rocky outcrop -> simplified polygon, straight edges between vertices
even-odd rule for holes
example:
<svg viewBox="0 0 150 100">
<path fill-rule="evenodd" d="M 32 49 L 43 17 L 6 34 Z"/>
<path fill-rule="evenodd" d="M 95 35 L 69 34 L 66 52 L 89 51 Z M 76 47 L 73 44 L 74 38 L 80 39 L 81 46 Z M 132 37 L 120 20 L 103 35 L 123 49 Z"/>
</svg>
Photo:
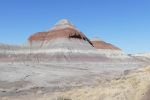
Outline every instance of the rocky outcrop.
<svg viewBox="0 0 150 100">
<path fill-rule="evenodd" d="M 47 60 L 57 62 L 74 62 L 79 61 L 77 62 L 88 61 L 94 62 L 97 61 L 108 61 L 108 59 L 106 56 L 102 55 L 98 52 L 97 52 L 96 48 L 94 48 L 92 43 L 91 42 L 86 36 L 86 35 L 79 30 L 72 24 L 68 21 L 69 20 L 64 19 L 62 20 L 61 20 L 57 23 L 49 30 L 45 32 L 40 32 L 36 33 L 29 37 L 29 41 L 31 49 L 29 52 L 36 54 L 43 54 L 44 52 L 44 56 Z M 49 54 L 47 55 L 45 55 L 45 54 Z"/>
<path fill-rule="evenodd" d="M 76 27 L 72 25 L 68 20 L 64 19 L 60 21 L 53 27 L 48 31 L 44 32 L 40 32 L 36 33 L 29 37 L 29 39 L 28 39 L 30 43 L 30 45 L 34 45 L 35 42 L 40 43 L 40 46 L 43 46 L 52 40 L 63 38 L 70 39 L 78 39 L 83 40 L 89 42 L 92 46 L 92 43 L 90 41 L 82 32 L 75 28 Z"/>
<path fill-rule="evenodd" d="M 57 23 L 50 29 L 48 31 L 42 32 L 38 32 L 32 35 L 28 38 L 29 44 L 30 45 L 16 46 L 18 47 L 10 46 L 5 46 L 8 47 L 4 50 L 0 50 L 1 56 L 1 60 L 2 58 L 4 62 L 7 59 L 19 61 L 19 60 L 24 59 L 23 61 L 31 61 L 35 58 L 39 63 L 39 61 L 44 62 L 65 62 L 63 63 L 70 62 L 84 62 L 82 61 L 89 62 L 101 62 L 106 61 L 108 62 L 113 60 L 111 59 L 114 58 L 120 59 L 128 58 L 128 56 L 123 53 L 120 49 L 113 45 L 96 39 L 90 41 L 86 36 L 86 35 L 79 30 L 67 20 L 63 19 Z M 14 58 L 12 59 L 9 58 Z M 112 59 L 115 60 L 117 59 Z"/>
<path fill-rule="evenodd" d="M 91 42 L 94 47 L 95 48 L 96 48 L 99 53 L 106 56 L 110 58 L 116 58 L 123 59 L 121 58 L 125 59 L 123 58 L 129 58 L 129 56 L 124 53 L 121 49 L 109 43 L 107 43 L 103 41 L 98 38 L 95 38 L 91 40 Z"/>
<path fill-rule="evenodd" d="M 121 50 L 121 49 L 109 43 L 107 43 L 97 38 L 93 39 L 91 41 L 94 47 L 98 49 L 104 49 L 117 50 Z"/>
</svg>

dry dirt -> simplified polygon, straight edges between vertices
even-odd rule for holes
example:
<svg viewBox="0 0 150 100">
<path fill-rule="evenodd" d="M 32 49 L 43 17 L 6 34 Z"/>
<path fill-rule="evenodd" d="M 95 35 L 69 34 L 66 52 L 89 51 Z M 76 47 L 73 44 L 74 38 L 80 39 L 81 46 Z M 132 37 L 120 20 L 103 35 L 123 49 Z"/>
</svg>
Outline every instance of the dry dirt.
<svg viewBox="0 0 150 100">
<path fill-rule="evenodd" d="M 92 63 L 76 64 L 78 63 L 72 64 L 60 64 L 56 63 L 46 64 L 22 64 L 16 63 L 12 64 L 6 63 L 0 63 L 0 100 L 140 100 L 145 94 L 148 88 L 150 81 L 149 75 L 150 75 L 150 67 L 145 67 L 138 66 L 141 64 L 115 63 Z"/>
</svg>

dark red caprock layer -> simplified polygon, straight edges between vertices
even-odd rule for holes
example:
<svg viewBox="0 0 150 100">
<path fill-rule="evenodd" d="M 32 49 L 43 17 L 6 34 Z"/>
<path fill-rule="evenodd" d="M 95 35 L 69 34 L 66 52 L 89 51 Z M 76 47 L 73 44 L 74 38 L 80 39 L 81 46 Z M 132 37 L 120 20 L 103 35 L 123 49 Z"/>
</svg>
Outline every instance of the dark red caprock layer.
<svg viewBox="0 0 150 100">
<path fill-rule="evenodd" d="M 30 36 L 28 40 L 29 40 L 29 41 L 31 45 L 33 41 L 40 41 L 46 43 L 50 41 L 51 40 L 59 38 L 72 38 L 81 39 L 87 41 L 92 45 L 92 44 L 88 38 L 81 32 L 75 29 L 71 28 L 63 28 L 65 29 L 56 30 L 52 30 L 45 32 L 40 32 L 36 33 L 31 36 Z"/>
<path fill-rule="evenodd" d="M 121 50 L 121 49 L 109 43 L 107 43 L 103 41 L 91 41 L 94 47 L 98 49 L 106 49 L 117 50 Z"/>
</svg>

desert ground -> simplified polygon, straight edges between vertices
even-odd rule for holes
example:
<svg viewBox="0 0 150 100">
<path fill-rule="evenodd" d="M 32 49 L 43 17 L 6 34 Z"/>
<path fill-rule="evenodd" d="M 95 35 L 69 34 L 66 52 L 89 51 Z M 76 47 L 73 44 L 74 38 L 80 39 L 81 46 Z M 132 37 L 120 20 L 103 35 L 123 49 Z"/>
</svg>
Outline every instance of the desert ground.
<svg viewBox="0 0 150 100">
<path fill-rule="evenodd" d="M 148 88 L 150 84 L 150 68 L 147 64 L 141 63 L 104 63 L 82 63 L 66 64 L 58 63 L 30 64 L 12 63 L 14 64 L 8 63 L 0 63 L 0 100 L 148 100 L 146 96 L 149 95 Z"/>
</svg>

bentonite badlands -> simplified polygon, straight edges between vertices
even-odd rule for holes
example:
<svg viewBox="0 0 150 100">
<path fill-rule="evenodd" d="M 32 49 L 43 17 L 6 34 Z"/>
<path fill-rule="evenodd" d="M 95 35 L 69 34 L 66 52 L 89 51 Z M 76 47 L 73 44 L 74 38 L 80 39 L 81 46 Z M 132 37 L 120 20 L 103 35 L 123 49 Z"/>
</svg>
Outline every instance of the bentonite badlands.
<svg viewBox="0 0 150 100">
<path fill-rule="evenodd" d="M 148 100 L 149 94 L 148 89 L 150 82 L 150 67 L 143 67 L 148 65 L 150 60 L 150 56 L 144 56 L 148 54 L 141 54 L 131 55 L 126 54 L 119 48 L 113 45 L 96 38 L 91 40 L 83 33 L 74 26 L 67 20 L 65 19 L 60 21 L 49 30 L 44 32 L 39 32 L 34 34 L 28 38 L 28 43 L 24 45 L 16 46 L 12 45 L 0 44 L 0 100 Z"/>
</svg>

